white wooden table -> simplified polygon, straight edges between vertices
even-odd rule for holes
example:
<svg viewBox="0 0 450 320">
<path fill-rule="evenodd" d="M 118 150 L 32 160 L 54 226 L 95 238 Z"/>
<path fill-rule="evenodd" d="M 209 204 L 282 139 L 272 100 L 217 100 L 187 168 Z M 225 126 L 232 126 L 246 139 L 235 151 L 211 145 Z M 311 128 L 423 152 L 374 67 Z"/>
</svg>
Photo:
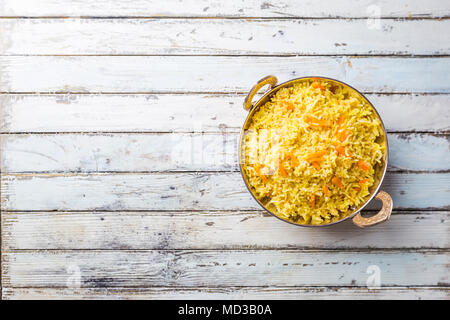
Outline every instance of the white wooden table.
<svg viewBox="0 0 450 320">
<path fill-rule="evenodd" d="M 2 299 L 41 298 L 263 298 L 278 299 L 343 298 L 354 299 L 377 298 L 449 299 L 450 113 L 450 2 L 443 0 L 283 1 L 110 0 L 0 0 L 1 247 Z M 245 94 L 257 80 L 271 73 L 282 81 L 310 74 L 338 78 L 365 92 L 381 114 L 389 131 L 390 167 L 383 188 L 394 197 L 395 211 L 390 221 L 364 231 L 349 223 L 319 229 L 298 228 L 280 221 L 262 212 L 243 185 L 236 163 L 236 140 L 246 114 L 241 106 Z"/>
</svg>

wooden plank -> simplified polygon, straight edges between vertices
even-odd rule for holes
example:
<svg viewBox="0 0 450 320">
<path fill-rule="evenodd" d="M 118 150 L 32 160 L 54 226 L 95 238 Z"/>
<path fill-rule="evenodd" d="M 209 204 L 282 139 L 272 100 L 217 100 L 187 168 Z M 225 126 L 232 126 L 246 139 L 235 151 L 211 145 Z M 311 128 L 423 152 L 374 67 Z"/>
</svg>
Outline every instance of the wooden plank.
<svg viewBox="0 0 450 320">
<path fill-rule="evenodd" d="M 426 92 L 449 93 L 450 57 L 428 58 L 383 57 L 320 57 L 316 56 L 282 57 L 255 57 L 187 56 L 33 56 L 0 56 L 0 63 L 2 70 L 0 81 L 0 91 L 22 93 L 49 92 L 123 92 L 133 93 L 176 92 L 246 92 L 258 79 L 273 73 L 282 81 L 302 76 L 320 75 L 342 80 L 363 91 L 376 92 Z M 389 77 L 385 74 L 389 69 Z"/>
<path fill-rule="evenodd" d="M 150 0 L 125 0 L 117 1 L 99 0 L 94 2 L 87 0 L 77 0 L 76 2 L 68 0 L 40 0 L 38 7 L 33 0 L 3 0 L 0 9 L 0 16 L 14 17 L 19 16 L 33 17 L 40 16 L 83 16 L 106 17 L 178 17 L 182 16 L 189 17 L 371 17 L 380 15 L 382 17 L 444 17 L 450 15 L 450 9 L 446 0 L 430 0 L 425 3 L 419 0 L 404 0 L 398 1 L 380 0 L 376 2 L 369 0 L 361 0 L 357 2 L 349 0 L 337 1 L 327 1 L 326 5 L 312 1 L 301 1 L 293 0 L 271 1 L 248 0 L 244 2 L 239 0 L 222 1 L 216 0 L 201 1 L 195 0 L 166 0 L 163 7 L 157 2 Z"/>
<path fill-rule="evenodd" d="M 247 114 L 241 106 L 246 95 L 238 94 L 186 94 L 180 95 L 164 94 L 142 95 L 78 95 L 74 94 L 60 95 L 32 95 L 2 94 L 0 98 L 0 133 L 30 132 L 181 132 L 201 131 L 206 132 L 239 132 Z M 448 110 L 450 95 L 388 94 L 366 94 L 367 98 L 372 102 L 379 112 L 389 132 L 406 131 L 437 132 L 450 130 L 450 114 Z"/>
<path fill-rule="evenodd" d="M 146 210 L 246 210 L 261 209 L 247 190 L 239 173 L 204 173 L 150 173 L 92 174 L 30 174 L 2 175 L 1 188 L 2 210 L 26 211 L 31 210 L 97 210 L 101 211 Z M 450 173 L 388 173 L 381 188 L 390 193 L 394 201 L 394 209 L 450 209 L 449 196 Z M 373 208 L 372 203 L 368 208 Z"/>
<path fill-rule="evenodd" d="M 188 19 L 9 19 L 2 19 L 0 23 L 0 30 L 8 30 L 0 34 L 0 54 L 5 55 L 63 55 L 96 54 L 113 55 L 130 54 L 135 55 L 162 54 L 263 55 L 383 55 L 387 54 L 404 55 L 444 55 L 450 53 L 450 20 L 380 20 L 377 28 L 372 27 L 370 20 L 337 20 L 321 19 L 283 20 Z"/>
<path fill-rule="evenodd" d="M 39 172 L 136 172 L 163 171 L 238 171 L 238 149 L 239 133 L 221 134 L 208 134 L 168 133 L 166 134 L 47 134 L 32 135 L 26 134 L 1 136 L 0 144 L 3 152 L 1 159 L 1 172 L 6 173 Z M 414 134 L 389 134 L 390 152 L 389 170 L 428 171 L 450 171 L 450 135 Z"/>
<path fill-rule="evenodd" d="M 283 300 L 312 299 L 319 300 L 323 299 L 330 300 L 336 299 L 349 300 L 397 299 L 414 300 L 448 300 L 450 296 L 449 288 L 445 287 L 438 288 L 434 287 L 409 287 L 405 288 L 395 287 L 375 289 L 360 288 L 300 287 L 278 287 L 274 288 L 254 287 L 204 288 L 181 288 L 160 287 L 156 288 L 31 288 L 3 288 L 2 298 L 6 300 L 31 300 L 80 299 L 84 300 L 91 299 L 122 299 L 139 300 L 143 299 L 180 300 L 197 300 L 206 299 L 229 300 Z"/>
<path fill-rule="evenodd" d="M 345 286 L 364 287 L 375 270 L 379 276 L 381 286 L 448 286 L 448 252 L 423 252 L 348 252 L 326 251 L 274 250 L 251 250 L 225 251 L 219 250 L 181 251 L 113 251 L 63 251 L 56 251 L 24 251 L 3 253 L 3 286 L 8 287 L 69 287 L 77 283 L 84 288 L 174 286 L 191 287 L 216 286 Z"/>
<path fill-rule="evenodd" d="M 368 229 L 362 229 L 355 226 L 349 221 L 329 228 L 318 229 L 302 228 L 284 223 L 263 212 L 205 212 L 201 213 L 185 212 L 39 212 L 35 213 L 2 213 L 2 251 L 32 249 L 162 249 L 189 249 L 296 248 L 334 249 L 371 248 L 413 248 L 417 249 L 432 248 L 450 248 L 450 212 L 406 213 L 394 213 L 390 221 Z"/>
</svg>

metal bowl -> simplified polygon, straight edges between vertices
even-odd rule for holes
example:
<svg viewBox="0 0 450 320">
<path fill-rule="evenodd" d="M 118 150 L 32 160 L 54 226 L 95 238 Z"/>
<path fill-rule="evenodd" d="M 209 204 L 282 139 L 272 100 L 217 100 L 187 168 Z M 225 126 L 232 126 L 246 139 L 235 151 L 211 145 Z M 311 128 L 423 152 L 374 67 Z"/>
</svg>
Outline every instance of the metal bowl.
<svg viewBox="0 0 450 320">
<path fill-rule="evenodd" d="M 356 225 L 360 227 L 365 227 L 372 226 L 385 221 L 389 219 L 392 211 L 393 205 L 392 199 L 388 193 L 379 190 L 386 173 L 388 161 L 388 142 L 386 130 L 383 122 L 378 112 L 369 100 L 359 91 L 344 82 L 325 77 L 315 76 L 296 78 L 277 85 L 278 79 L 274 76 L 267 76 L 257 82 L 255 86 L 250 91 L 244 101 L 244 109 L 249 112 L 242 128 L 240 136 L 239 151 L 238 150 L 239 158 L 240 172 L 247 188 L 259 205 L 271 214 L 281 220 L 295 225 L 307 227 L 321 227 L 333 225 L 351 218 Z M 352 210 L 343 218 L 332 223 L 316 225 L 297 223 L 280 217 L 275 213 L 270 210 L 255 196 L 254 191 L 250 185 L 246 176 L 243 171 L 243 167 L 245 159 L 244 154 L 244 137 L 253 116 L 258 109 L 268 101 L 281 88 L 289 87 L 298 82 L 302 82 L 306 80 L 319 80 L 321 79 L 350 88 L 360 94 L 368 103 L 372 107 L 380 121 L 383 129 L 383 136 L 379 139 L 383 139 L 386 144 L 386 151 L 383 158 L 383 165 L 375 167 L 375 184 L 369 189 L 370 194 L 362 204 Z M 361 210 L 374 198 L 381 200 L 383 204 L 382 209 L 374 216 L 367 218 L 361 216 Z M 255 95 L 260 89 L 266 85 L 270 86 L 269 90 L 253 105 L 252 101 Z"/>
</svg>

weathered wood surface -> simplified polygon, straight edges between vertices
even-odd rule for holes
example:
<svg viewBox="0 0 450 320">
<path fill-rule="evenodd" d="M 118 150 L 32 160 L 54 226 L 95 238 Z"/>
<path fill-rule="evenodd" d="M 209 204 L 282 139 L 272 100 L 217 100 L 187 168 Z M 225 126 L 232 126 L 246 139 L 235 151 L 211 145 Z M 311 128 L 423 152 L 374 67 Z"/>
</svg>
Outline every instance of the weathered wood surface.
<svg viewBox="0 0 450 320">
<path fill-rule="evenodd" d="M 70 174 L 66 173 L 48 174 L 3 174 L 1 184 L 2 191 L 1 198 L 2 210 L 26 211 L 31 210 L 95 210 L 99 211 L 144 210 L 248 210 L 261 209 L 245 187 L 240 172 L 162 173 Z M 441 209 L 445 210 L 450 208 L 449 188 L 450 182 L 450 173 L 392 173 L 387 174 L 381 188 L 392 195 L 395 209 Z M 368 209 L 377 204 L 374 200 Z"/>
<path fill-rule="evenodd" d="M 367 271 L 370 266 L 378 266 L 381 286 L 449 286 L 448 270 L 449 256 L 446 251 L 406 252 L 378 251 L 368 252 L 282 250 L 248 250 L 153 250 L 149 251 L 143 250 L 136 251 L 128 250 L 89 251 L 75 250 L 4 252 L 2 257 L 5 273 L 2 280 L 5 287 L 70 287 L 75 276 L 79 273 L 80 286 L 89 288 L 102 287 L 139 287 L 162 286 L 200 287 L 219 286 L 365 286 L 369 275 Z"/>
<path fill-rule="evenodd" d="M 150 95 L 142 94 L 112 94 L 108 95 L 90 94 L 23 95 L 13 94 L 0 95 L 0 133 L 29 132 L 193 132 L 239 132 L 247 113 L 241 108 L 245 95 L 241 94 L 154 94 Z M 381 116 L 388 132 L 448 132 L 450 128 L 450 95 L 446 94 L 431 95 L 415 94 L 366 94 L 367 98 L 374 104 Z"/>
<path fill-rule="evenodd" d="M 130 54 L 134 55 L 149 54 L 278 55 L 334 55 L 338 54 L 367 55 L 393 54 L 398 55 L 442 55 L 450 53 L 450 20 L 378 20 L 378 26 L 371 27 L 371 20 L 337 20 L 321 19 L 283 20 L 178 19 L 25 19 L 17 20 L 3 19 L 0 23 L 0 30 L 6 30 L 0 34 L 0 55 L 53 54 L 71 55 L 84 54 L 106 54 L 111 55 Z"/>
<path fill-rule="evenodd" d="M 130 0 L 108 1 L 4 0 L 0 2 L 0 131 L 2 258 L 2 299 L 44 298 L 195 299 L 202 298 L 233 299 L 366 298 L 449 299 L 449 179 L 450 87 L 449 6 L 447 0 L 371 1 L 267 1 L 169 0 L 162 3 L 151 0 Z M 281 82 L 300 76 L 319 75 L 340 79 L 366 93 L 381 114 L 390 135 L 390 164 L 383 188 L 393 196 L 395 211 L 390 221 L 370 229 L 358 229 L 349 221 L 330 228 L 311 229 L 292 226 L 263 213 L 244 186 L 236 165 L 236 140 L 246 114 L 241 107 L 245 94 L 259 78 L 274 73 Z M 369 266 L 380 268 L 382 290 L 366 289 Z M 73 282 L 76 271 L 80 271 L 81 289 Z M 372 202 L 368 209 L 376 209 L 381 204 Z"/>
<path fill-rule="evenodd" d="M 2 250 L 47 249 L 161 249 L 235 249 L 250 248 L 257 249 L 308 248 L 333 249 L 372 248 L 405 249 L 448 248 L 450 244 L 450 212 L 394 212 L 389 222 L 372 228 L 364 229 L 358 228 L 349 221 L 332 227 L 316 229 L 302 228 L 284 223 L 261 211 L 253 212 L 234 211 L 230 212 L 162 212 L 34 212 L 32 213 L 14 212 L 3 213 L 2 220 L 3 235 Z"/>
<path fill-rule="evenodd" d="M 77 299 L 122 299 L 137 300 L 150 299 L 154 300 L 165 299 L 187 300 L 204 299 L 231 300 L 289 300 L 293 299 L 302 300 L 306 299 L 323 300 L 345 299 L 354 300 L 392 299 L 413 300 L 444 300 L 450 298 L 450 292 L 448 287 L 410 287 L 406 288 L 390 287 L 385 287 L 378 289 L 370 289 L 359 287 L 318 287 L 275 287 L 271 288 L 259 287 L 195 288 L 175 288 L 171 287 L 145 288 L 3 288 L 3 299 L 14 300 L 22 300 Z"/>
<path fill-rule="evenodd" d="M 35 172 L 137 172 L 160 171 L 238 171 L 238 154 L 239 134 L 208 134 L 168 133 L 164 134 L 75 134 L 5 135 L 0 138 L 0 145 L 4 153 L 1 162 L 1 172 L 6 173 Z M 414 134 L 388 134 L 390 156 L 389 171 L 407 170 L 412 171 L 450 171 L 450 139 L 448 135 Z"/>
<path fill-rule="evenodd" d="M 446 17 L 450 16 L 450 11 L 445 0 L 429 0 L 425 2 L 420 0 L 401 0 L 397 1 L 379 0 L 375 2 L 368 0 L 352 1 L 354 0 L 328 1 L 324 4 L 320 2 L 304 0 L 303 1 L 293 0 L 270 1 L 252 0 L 241 1 L 237 0 L 222 1 L 218 0 L 185 0 L 181 1 L 175 0 L 167 0 L 162 6 L 158 1 L 148 0 L 122 0 L 118 1 L 98 0 L 94 2 L 89 0 L 40 0 L 39 5 L 35 5 L 35 0 L 3 0 L 0 4 L 0 16 L 13 17 L 85 16 L 100 17 L 284 17 L 288 18 L 305 17 L 342 17 L 346 18 L 377 17 Z"/>
<path fill-rule="evenodd" d="M 450 57 L 422 57 L 418 58 L 400 57 L 346 57 L 314 56 L 282 57 L 261 57 L 243 56 L 235 57 L 213 56 L 0 56 L 0 64 L 2 72 L 0 79 L 0 91 L 22 93 L 49 92 L 104 92 L 118 93 L 193 92 L 248 92 L 249 88 L 261 78 L 270 74 L 276 75 L 281 82 L 297 77 L 318 75 L 339 79 L 363 91 L 376 92 L 407 92 L 450 93 Z M 389 70 L 389 76 L 385 73 Z"/>
</svg>

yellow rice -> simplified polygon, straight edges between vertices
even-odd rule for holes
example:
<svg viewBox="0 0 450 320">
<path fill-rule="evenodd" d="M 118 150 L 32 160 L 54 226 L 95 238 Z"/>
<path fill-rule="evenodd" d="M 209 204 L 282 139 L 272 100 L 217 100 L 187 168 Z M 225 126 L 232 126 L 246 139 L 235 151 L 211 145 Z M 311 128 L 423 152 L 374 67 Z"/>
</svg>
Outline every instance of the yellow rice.
<svg viewBox="0 0 450 320">
<path fill-rule="evenodd" d="M 372 107 L 358 92 L 344 85 L 323 79 L 312 78 L 297 82 L 293 86 L 281 89 L 253 115 L 243 141 L 243 172 L 255 196 L 267 209 L 283 219 L 303 224 L 325 224 L 340 220 L 351 213 L 357 206 L 365 202 L 370 193 L 369 188 L 376 183 L 374 178 L 376 169 L 382 167 L 386 150 L 382 127 L 379 119 Z"/>
</svg>

